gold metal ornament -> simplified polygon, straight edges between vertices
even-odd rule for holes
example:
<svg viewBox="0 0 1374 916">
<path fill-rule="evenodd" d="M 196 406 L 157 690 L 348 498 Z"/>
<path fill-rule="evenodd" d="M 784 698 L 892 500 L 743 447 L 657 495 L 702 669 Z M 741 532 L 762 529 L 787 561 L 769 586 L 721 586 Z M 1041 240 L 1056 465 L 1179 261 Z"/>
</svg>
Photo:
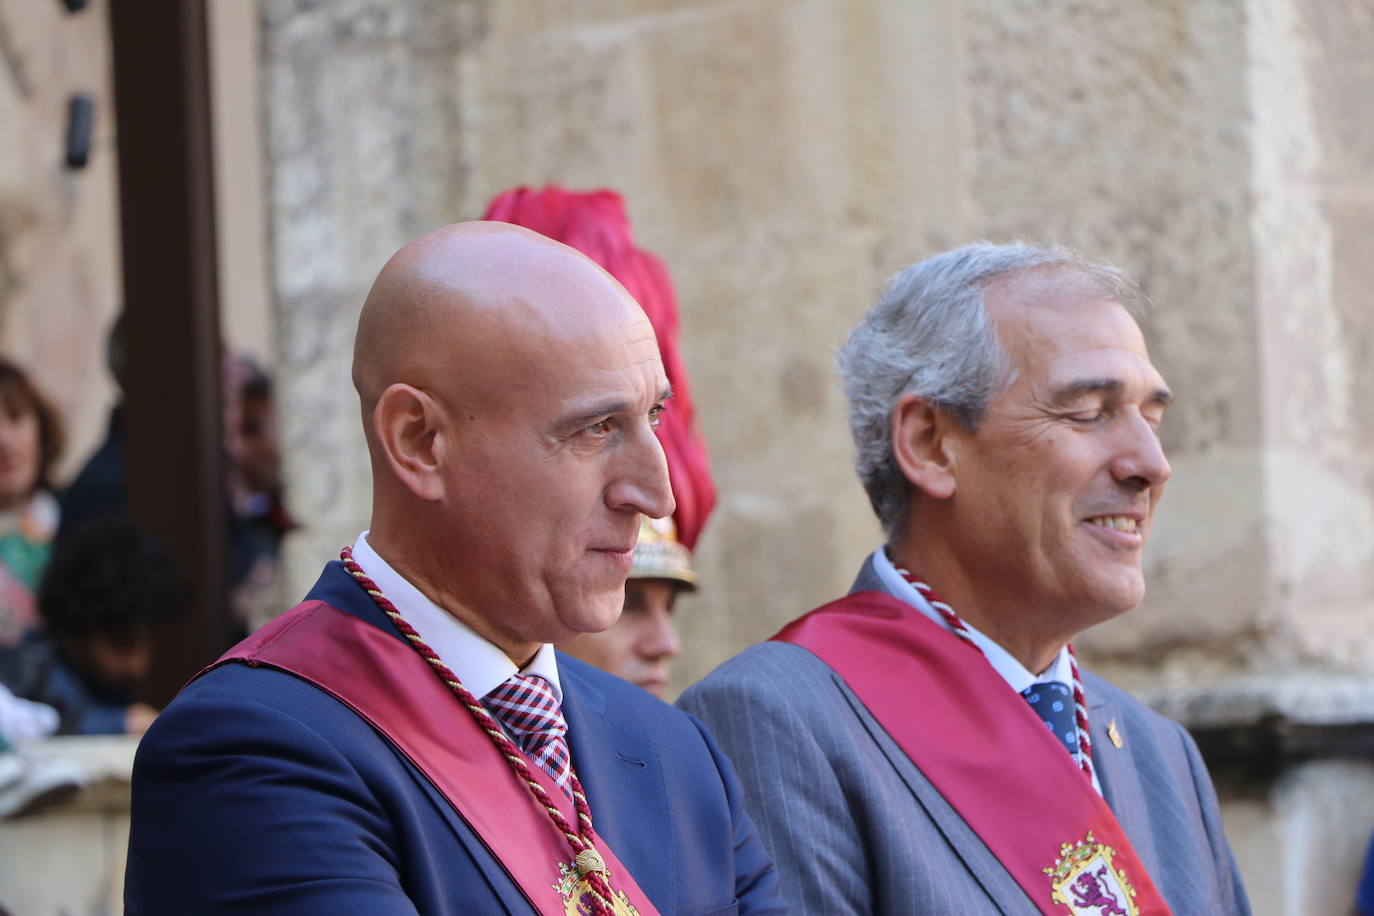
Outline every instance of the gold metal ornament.
<svg viewBox="0 0 1374 916">
<path fill-rule="evenodd" d="M 577 854 L 574 863 L 579 876 L 585 876 L 594 872 L 606 872 L 606 867 L 603 859 L 594 848 L 587 848 Z"/>
</svg>

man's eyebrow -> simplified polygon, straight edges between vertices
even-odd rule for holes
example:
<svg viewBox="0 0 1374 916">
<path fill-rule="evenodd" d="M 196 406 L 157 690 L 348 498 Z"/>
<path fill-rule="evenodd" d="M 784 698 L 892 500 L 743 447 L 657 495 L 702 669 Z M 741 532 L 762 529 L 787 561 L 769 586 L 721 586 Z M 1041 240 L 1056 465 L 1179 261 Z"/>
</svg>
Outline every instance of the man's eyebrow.
<svg viewBox="0 0 1374 916">
<path fill-rule="evenodd" d="M 558 425 L 563 428 L 576 428 L 594 423 L 605 417 L 629 411 L 636 405 L 632 402 L 627 400 L 615 400 L 596 404 L 572 416 L 566 418 Z M 665 385 L 655 403 L 659 404 L 673 396 L 671 385 Z"/>
<path fill-rule="evenodd" d="M 1055 390 L 1051 395 L 1050 402 L 1053 406 L 1069 406 L 1086 395 L 1097 394 L 1106 394 L 1110 396 L 1118 396 L 1125 390 L 1125 383 L 1118 379 L 1100 377 L 1102 378 L 1082 378 L 1073 380 Z"/>
<path fill-rule="evenodd" d="M 1162 386 L 1155 389 L 1149 401 L 1154 404 L 1166 408 L 1172 405 L 1175 399 L 1174 394 L 1166 387 Z"/>
<path fill-rule="evenodd" d="M 1092 394 L 1105 394 L 1112 397 L 1120 397 L 1125 391 L 1125 383 L 1119 379 L 1102 377 L 1076 379 L 1059 388 L 1051 395 L 1050 402 L 1053 406 L 1068 406 L 1084 396 Z M 1174 395 L 1166 386 L 1159 386 L 1152 391 L 1146 402 L 1165 407 L 1170 406 L 1174 400 Z"/>
</svg>

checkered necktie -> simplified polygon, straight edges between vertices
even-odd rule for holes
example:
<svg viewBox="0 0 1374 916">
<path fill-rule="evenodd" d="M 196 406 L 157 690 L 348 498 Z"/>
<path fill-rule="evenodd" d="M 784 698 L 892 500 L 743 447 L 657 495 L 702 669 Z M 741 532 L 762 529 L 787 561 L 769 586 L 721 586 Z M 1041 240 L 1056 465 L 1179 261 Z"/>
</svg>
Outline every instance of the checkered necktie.
<svg viewBox="0 0 1374 916">
<path fill-rule="evenodd" d="M 505 727 L 524 753 L 553 779 L 562 790 L 571 797 L 570 781 L 572 774 L 569 751 L 566 739 L 567 725 L 561 713 L 550 683 L 541 676 L 516 673 L 485 696 L 485 702 L 493 714 Z"/>
<path fill-rule="evenodd" d="M 1034 684 L 1021 693 L 1054 736 L 1066 749 L 1071 757 L 1076 757 L 1078 749 L 1077 727 L 1075 718 L 1073 692 L 1067 685 L 1048 681 Z"/>
</svg>

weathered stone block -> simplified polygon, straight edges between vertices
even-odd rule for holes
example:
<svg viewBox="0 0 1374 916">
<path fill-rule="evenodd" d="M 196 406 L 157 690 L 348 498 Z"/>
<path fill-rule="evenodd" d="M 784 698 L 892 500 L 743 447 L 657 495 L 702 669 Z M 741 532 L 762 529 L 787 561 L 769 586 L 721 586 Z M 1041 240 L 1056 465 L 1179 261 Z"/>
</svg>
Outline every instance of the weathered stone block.
<svg viewBox="0 0 1374 916">
<path fill-rule="evenodd" d="M 1374 823 L 1374 767 L 1367 762 L 1333 761 L 1306 765 L 1282 778 L 1271 790 L 1263 795 L 1221 796 L 1224 827 L 1240 863 L 1255 916 L 1308 916 L 1351 913 L 1364 852 Z"/>
</svg>

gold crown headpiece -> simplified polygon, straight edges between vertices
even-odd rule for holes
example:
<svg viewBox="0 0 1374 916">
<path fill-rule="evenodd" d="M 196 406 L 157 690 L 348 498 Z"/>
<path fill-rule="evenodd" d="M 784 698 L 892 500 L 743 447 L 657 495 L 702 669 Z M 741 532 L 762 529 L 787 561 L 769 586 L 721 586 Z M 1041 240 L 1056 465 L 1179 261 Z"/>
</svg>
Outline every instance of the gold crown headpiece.
<svg viewBox="0 0 1374 916">
<path fill-rule="evenodd" d="M 691 567 L 691 551 L 677 539 L 676 526 L 671 518 L 654 519 L 641 515 L 639 537 L 633 552 L 632 567 L 628 577 L 632 579 L 664 579 L 673 581 L 691 590 L 695 590 L 697 583 L 697 575 Z"/>
</svg>

